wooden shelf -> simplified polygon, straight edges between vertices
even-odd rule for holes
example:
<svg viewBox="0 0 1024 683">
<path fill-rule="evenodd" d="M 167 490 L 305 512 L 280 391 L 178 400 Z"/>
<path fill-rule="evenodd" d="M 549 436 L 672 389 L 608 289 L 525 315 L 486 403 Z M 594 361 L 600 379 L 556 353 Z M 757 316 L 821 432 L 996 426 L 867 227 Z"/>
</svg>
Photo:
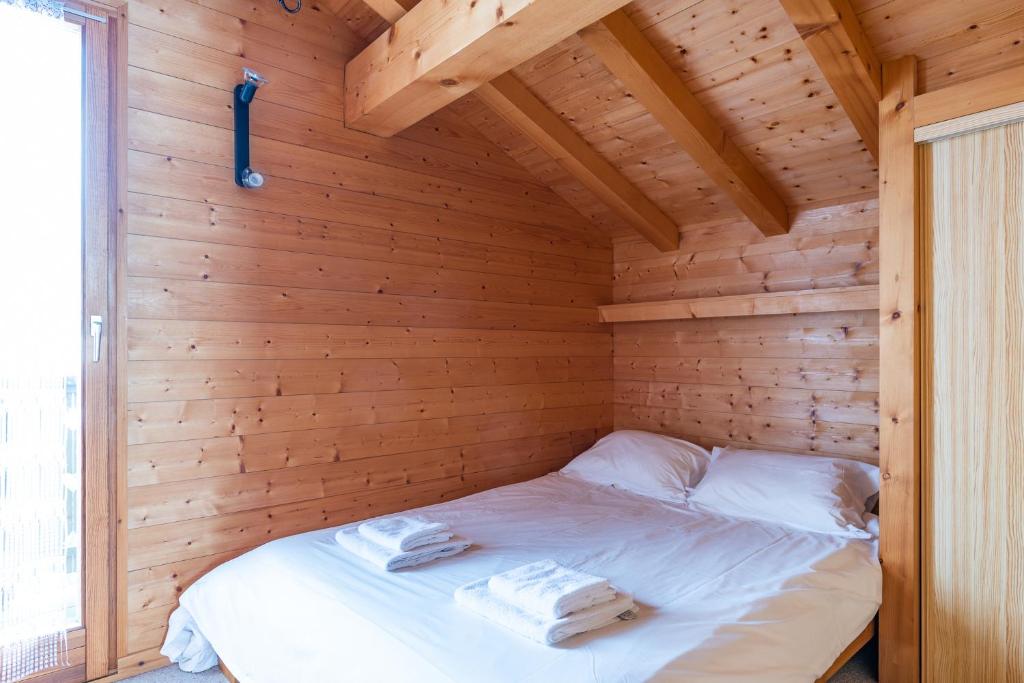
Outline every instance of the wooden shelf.
<svg viewBox="0 0 1024 683">
<path fill-rule="evenodd" d="M 600 322 L 623 322 L 789 314 L 859 310 L 877 310 L 879 306 L 879 290 L 877 285 L 792 291 L 665 301 L 647 302 L 599 306 Z"/>
</svg>

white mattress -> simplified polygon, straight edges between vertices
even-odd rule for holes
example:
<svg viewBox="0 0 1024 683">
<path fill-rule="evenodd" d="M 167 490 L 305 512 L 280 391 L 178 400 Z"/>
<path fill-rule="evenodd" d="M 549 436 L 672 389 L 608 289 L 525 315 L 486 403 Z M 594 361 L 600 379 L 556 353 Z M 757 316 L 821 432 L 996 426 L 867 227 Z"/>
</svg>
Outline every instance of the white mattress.
<svg viewBox="0 0 1024 683">
<path fill-rule="evenodd" d="M 808 533 L 762 523 L 720 517 L 555 474 L 421 510 L 429 518 L 446 522 L 478 545 L 461 555 L 414 569 L 387 574 L 336 546 L 334 528 L 273 541 L 213 570 L 186 591 L 180 599 L 197 627 L 242 683 L 358 681 L 475 682 L 524 681 L 708 681 L 809 682 L 819 677 L 875 615 L 881 599 L 881 574 L 875 541 Z M 633 594 L 642 608 L 639 618 L 548 647 L 533 643 L 456 606 L 451 594 L 461 584 L 546 557 L 610 579 L 617 587 Z"/>
</svg>

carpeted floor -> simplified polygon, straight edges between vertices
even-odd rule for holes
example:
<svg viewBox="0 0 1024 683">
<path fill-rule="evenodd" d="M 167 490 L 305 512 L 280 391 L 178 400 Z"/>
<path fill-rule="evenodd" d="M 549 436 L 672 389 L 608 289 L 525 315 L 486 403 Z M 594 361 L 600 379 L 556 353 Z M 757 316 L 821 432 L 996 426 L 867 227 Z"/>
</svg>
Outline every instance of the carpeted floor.
<svg viewBox="0 0 1024 683">
<path fill-rule="evenodd" d="M 205 672 L 194 674 L 182 672 L 175 666 L 170 666 L 139 675 L 125 680 L 139 683 L 226 683 L 226 679 L 216 667 Z"/>
<path fill-rule="evenodd" d="M 876 667 L 874 663 L 877 657 L 874 641 L 865 648 L 831 679 L 832 683 L 873 683 L 877 681 Z M 225 679 L 219 671 L 215 668 L 199 674 L 190 674 L 182 672 L 176 667 L 165 667 L 127 680 L 137 683 L 225 683 Z"/>
<path fill-rule="evenodd" d="M 856 655 L 831 679 L 831 683 L 877 683 L 877 641 L 873 639 Z"/>
</svg>

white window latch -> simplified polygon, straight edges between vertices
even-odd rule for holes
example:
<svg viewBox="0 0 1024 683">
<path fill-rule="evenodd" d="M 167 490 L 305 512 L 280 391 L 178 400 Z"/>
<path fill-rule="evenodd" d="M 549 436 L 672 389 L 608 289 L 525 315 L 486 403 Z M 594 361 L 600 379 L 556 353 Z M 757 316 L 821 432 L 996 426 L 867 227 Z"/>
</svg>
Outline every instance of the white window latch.
<svg viewBox="0 0 1024 683">
<path fill-rule="evenodd" d="M 93 341 L 92 352 L 92 362 L 99 362 L 100 356 L 101 341 L 103 326 L 103 316 L 95 315 L 90 316 L 90 333 Z"/>
</svg>

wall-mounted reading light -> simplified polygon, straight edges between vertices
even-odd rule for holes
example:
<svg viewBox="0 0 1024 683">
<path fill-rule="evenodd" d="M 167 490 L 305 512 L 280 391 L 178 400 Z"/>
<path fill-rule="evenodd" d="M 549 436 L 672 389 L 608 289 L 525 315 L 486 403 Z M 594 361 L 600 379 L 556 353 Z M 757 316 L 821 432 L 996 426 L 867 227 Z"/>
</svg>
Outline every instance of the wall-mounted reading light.
<svg viewBox="0 0 1024 683">
<path fill-rule="evenodd" d="M 249 116 L 249 107 L 259 87 L 268 83 L 266 79 L 252 69 L 245 67 L 243 71 L 243 82 L 234 88 L 235 144 L 235 183 L 242 187 L 252 189 L 261 187 L 265 181 L 262 174 L 252 169 L 250 165 Z"/>
</svg>

